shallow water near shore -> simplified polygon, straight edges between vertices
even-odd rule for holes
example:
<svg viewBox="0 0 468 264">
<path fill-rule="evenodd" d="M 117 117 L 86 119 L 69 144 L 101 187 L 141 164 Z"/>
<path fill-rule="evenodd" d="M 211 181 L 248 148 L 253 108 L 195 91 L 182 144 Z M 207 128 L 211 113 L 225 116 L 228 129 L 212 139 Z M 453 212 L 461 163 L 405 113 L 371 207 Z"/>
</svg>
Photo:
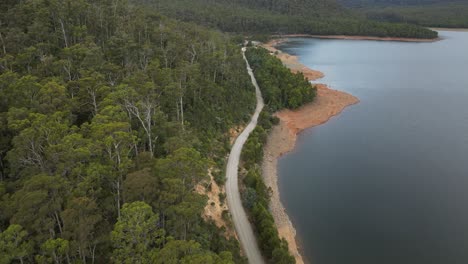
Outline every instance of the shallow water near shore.
<svg viewBox="0 0 468 264">
<path fill-rule="evenodd" d="M 299 56 L 301 62 L 313 69 L 323 71 L 326 77 L 318 81 L 357 96 L 362 102 L 349 108 L 323 125 L 306 130 L 299 136 L 295 150 L 280 159 L 278 169 L 281 198 L 297 231 L 305 258 L 313 264 L 433 264 L 468 264 L 468 32 L 439 32 L 443 40 L 431 43 L 416 43 L 315 39 L 293 39 L 278 48 L 288 53 Z"/>
</svg>

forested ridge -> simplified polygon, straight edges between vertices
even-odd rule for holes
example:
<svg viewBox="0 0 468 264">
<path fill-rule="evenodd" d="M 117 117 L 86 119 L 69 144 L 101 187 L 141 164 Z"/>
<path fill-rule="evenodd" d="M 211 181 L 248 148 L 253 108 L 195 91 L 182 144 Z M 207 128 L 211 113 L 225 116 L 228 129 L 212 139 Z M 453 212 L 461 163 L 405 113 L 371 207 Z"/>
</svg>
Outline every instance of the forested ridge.
<svg viewBox="0 0 468 264">
<path fill-rule="evenodd" d="M 456 27 L 468 28 L 468 0 L 340 0 L 341 3 L 354 9 L 365 17 L 369 19 L 377 21 L 398 23 L 405 22 L 424 26 L 441 27 Z"/>
<path fill-rule="evenodd" d="M 153 6 L 168 16 L 214 28 L 227 32 L 238 32 L 252 34 L 291 34 L 295 33 L 329 35 L 361 35 L 385 37 L 437 38 L 437 33 L 428 29 L 406 23 L 388 23 L 378 22 L 366 19 L 347 10 L 332 0 L 302 0 L 298 1 L 276 0 L 263 1 L 259 0 L 248 1 L 242 0 L 229 1 L 225 0 L 133 0 L 148 6 Z"/>
<path fill-rule="evenodd" d="M 468 3 L 468 0 L 338 0 L 338 2 L 346 6 L 354 7 L 375 6 L 421 6 L 435 4 L 444 4 L 456 2 L 461 3 Z"/>
<path fill-rule="evenodd" d="M 225 239 L 223 230 L 203 220 L 201 214 L 207 203 L 206 196 L 193 191 L 197 184 L 209 184 L 208 171 L 212 172 L 219 182 L 223 181 L 224 160 L 229 148 L 228 129 L 247 120 L 255 104 L 254 90 L 247 75 L 239 47 L 232 42 L 228 36 L 190 24 L 182 23 L 163 17 L 153 10 L 132 5 L 126 1 L 50 0 L 30 0 L 26 1 L 2 1 L 0 12 L 0 235 L 0 263 L 243 263 L 236 239 Z"/>
</svg>

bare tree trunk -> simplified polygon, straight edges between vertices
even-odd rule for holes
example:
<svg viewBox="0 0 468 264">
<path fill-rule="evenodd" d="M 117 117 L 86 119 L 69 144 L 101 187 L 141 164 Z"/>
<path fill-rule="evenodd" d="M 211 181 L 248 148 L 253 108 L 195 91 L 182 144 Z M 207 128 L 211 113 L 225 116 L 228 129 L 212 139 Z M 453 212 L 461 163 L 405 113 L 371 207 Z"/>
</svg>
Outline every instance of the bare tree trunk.
<svg viewBox="0 0 468 264">
<path fill-rule="evenodd" d="M 56 264 L 60 264 L 58 257 L 55 252 L 53 252 L 53 256 Z"/>
<path fill-rule="evenodd" d="M 5 177 L 5 166 L 3 161 L 4 157 L 3 159 L 3 154 L 0 153 L 0 181 L 3 181 Z"/>
<path fill-rule="evenodd" d="M 118 179 L 116 183 L 117 195 L 117 207 L 118 219 L 120 219 L 120 179 Z"/>
<path fill-rule="evenodd" d="M 60 22 L 63 35 L 64 39 L 65 47 L 68 47 L 68 42 L 65 29 L 64 26 L 63 20 L 60 17 L 59 22 Z"/>
<path fill-rule="evenodd" d="M 156 108 L 155 107 L 152 103 L 148 101 L 146 102 L 144 107 L 146 108 L 144 113 L 142 114 L 138 108 L 138 107 L 134 105 L 136 104 L 129 101 L 125 101 L 125 106 L 128 112 L 136 117 L 140 122 L 147 135 L 148 141 L 148 146 L 150 153 L 151 157 L 153 157 L 154 156 L 153 149 L 152 129 L 152 109 Z"/>
<path fill-rule="evenodd" d="M 69 81 L 73 80 L 72 79 L 71 71 L 72 65 L 72 64 L 69 59 L 68 61 L 67 59 L 68 65 L 65 66 L 64 64 L 63 68 L 67 74 L 68 76 Z"/>
<path fill-rule="evenodd" d="M 153 142 L 151 130 L 152 128 L 151 112 L 151 108 L 149 106 L 147 109 L 146 115 L 146 119 L 145 117 L 146 123 L 147 131 L 149 148 L 151 156 L 152 158 L 154 154 L 153 151 Z"/>
<path fill-rule="evenodd" d="M 180 105 L 181 117 L 181 121 L 182 127 L 184 130 L 184 116 L 183 101 L 183 96 L 181 96 L 180 99 Z"/>
<path fill-rule="evenodd" d="M 89 251 L 91 251 L 92 263 L 93 264 L 95 263 L 95 253 L 96 245 L 93 245 L 92 249 Z"/>
<path fill-rule="evenodd" d="M 117 168 L 119 175 L 118 173 L 117 186 L 117 196 L 118 214 L 118 219 L 120 219 L 120 215 L 121 201 L 120 187 L 122 180 L 122 174 L 120 170 L 121 161 L 120 152 L 116 149 L 118 149 L 118 147 L 115 143 L 114 146 L 117 156 Z"/>
<path fill-rule="evenodd" d="M 196 50 L 194 45 L 191 45 L 191 49 L 193 50 L 189 51 L 192 56 L 191 59 L 191 64 L 192 66 L 196 58 L 197 54 Z"/>
<path fill-rule="evenodd" d="M 92 90 L 93 89 L 88 89 L 88 92 L 91 97 L 92 101 L 92 103 L 94 110 L 94 117 L 98 112 L 98 107 L 96 97 L 96 91 Z"/>
<path fill-rule="evenodd" d="M 66 255 L 67 263 L 70 264 L 71 264 L 69 253 L 67 251 Z"/>
<path fill-rule="evenodd" d="M 57 213 L 58 212 L 54 212 L 55 217 L 59 228 L 60 234 L 63 234 L 62 225 L 59 217 Z"/>
<path fill-rule="evenodd" d="M 139 154 L 138 147 L 137 148 L 137 143 L 134 143 L 135 153 L 136 158 Z"/>
<path fill-rule="evenodd" d="M 86 256 L 83 251 L 81 251 L 81 255 L 82 261 L 84 264 L 86 263 Z M 80 248 L 81 250 L 81 247 Z"/>
<path fill-rule="evenodd" d="M 6 50 L 6 47 L 3 36 L 0 31 L 0 40 L 2 43 L 2 47 L 4 55 L 8 54 L 7 53 Z"/>
</svg>

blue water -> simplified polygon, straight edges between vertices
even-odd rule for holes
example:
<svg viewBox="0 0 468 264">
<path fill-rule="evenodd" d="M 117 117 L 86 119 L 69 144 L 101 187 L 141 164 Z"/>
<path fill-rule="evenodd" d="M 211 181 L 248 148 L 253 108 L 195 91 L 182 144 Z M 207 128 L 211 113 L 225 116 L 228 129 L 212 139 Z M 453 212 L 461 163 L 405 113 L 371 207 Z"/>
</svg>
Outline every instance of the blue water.
<svg viewBox="0 0 468 264">
<path fill-rule="evenodd" d="M 322 82 L 357 96 L 362 102 L 346 109 L 342 114 L 323 125 L 304 131 L 299 137 L 294 151 L 279 160 L 279 184 L 282 200 L 296 228 L 305 258 L 315 264 L 468 264 L 468 32 L 440 32 L 443 41 L 431 43 L 415 43 L 314 39 L 295 39 L 280 47 L 283 51 L 299 56 L 301 62 L 326 74 Z"/>
</svg>

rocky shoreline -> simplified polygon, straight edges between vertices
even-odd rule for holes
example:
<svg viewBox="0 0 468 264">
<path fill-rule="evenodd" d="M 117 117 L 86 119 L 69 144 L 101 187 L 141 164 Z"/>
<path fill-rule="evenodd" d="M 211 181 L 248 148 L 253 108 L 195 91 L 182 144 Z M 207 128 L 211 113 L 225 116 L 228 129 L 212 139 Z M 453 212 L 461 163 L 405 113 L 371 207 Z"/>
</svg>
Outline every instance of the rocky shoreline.
<svg viewBox="0 0 468 264">
<path fill-rule="evenodd" d="M 341 112 L 346 107 L 360 102 L 357 98 L 347 93 L 331 89 L 323 84 L 314 84 L 317 88 L 317 96 L 313 102 L 304 106 L 297 110 L 283 110 L 274 114 L 281 120 L 279 124 L 272 128 L 265 146 L 262 167 L 262 173 L 264 181 L 267 187 L 271 188 L 272 194 L 270 206 L 280 236 L 288 241 L 290 253 L 295 257 L 298 264 L 304 263 L 296 236 L 296 232 L 281 202 L 277 181 L 278 180 L 277 169 L 278 158 L 292 150 L 294 148 L 297 136 L 300 132 L 307 128 L 322 124 Z M 284 39 L 278 39 L 262 45 L 282 61 L 284 65 L 291 69 L 292 72 L 301 72 L 311 81 L 324 77 L 323 73 L 310 69 L 299 62 L 297 57 L 281 52 L 274 47 L 285 40 Z"/>
</svg>

